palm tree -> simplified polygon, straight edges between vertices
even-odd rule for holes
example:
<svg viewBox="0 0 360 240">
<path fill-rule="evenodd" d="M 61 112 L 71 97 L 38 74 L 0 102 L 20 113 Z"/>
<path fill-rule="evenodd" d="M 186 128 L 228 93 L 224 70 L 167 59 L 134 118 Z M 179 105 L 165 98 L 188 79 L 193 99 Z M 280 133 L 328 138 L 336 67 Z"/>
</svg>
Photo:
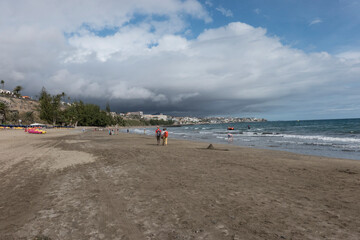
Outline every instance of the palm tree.
<svg viewBox="0 0 360 240">
<path fill-rule="evenodd" d="M 108 101 L 106 104 L 106 112 L 109 113 L 111 112 L 110 105 Z"/>
<path fill-rule="evenodd" d="M 22 86 L 19 85 L 15 87 L 13 91 L 17 96 L 20 96 L 20 93 L 22 90 L 23 89 Z"/>
<path fill-rule="evenodd" d="M 65 101 L 65 96 L 66 96 L 65 92 L 63 92 L 61 93 L 61 97 L 63 101 L 64 103 Z"/>
<path fill-rule="evenodd" d="M 2 89 L 4 90 L 4 85 L 5 81 L 3 80 L 1 80 Z"/>
</svg>

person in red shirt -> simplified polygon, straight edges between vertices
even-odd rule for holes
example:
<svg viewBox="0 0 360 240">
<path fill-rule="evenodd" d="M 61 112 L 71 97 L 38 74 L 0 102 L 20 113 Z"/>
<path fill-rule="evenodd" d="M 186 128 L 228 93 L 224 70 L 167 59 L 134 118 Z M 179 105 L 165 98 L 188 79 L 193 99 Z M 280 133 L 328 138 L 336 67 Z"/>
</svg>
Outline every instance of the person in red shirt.
<svg viewBox="0 0 360 240">
<path fill-rule="evenodd" d="M 157 145 L 160 145 L 161 133 L 161 131 L 158 125 L 157 128 L 155 132 L 155 134 L 157 141 Z"/>
<path fill-rule="evenodd" d="M 163 130 L 163 137 L 162 135 L 163 141 L 163 145 L 166 146 L 167 144 L 168 134 L 168 132 L 165 127 Z"/>
</svg>

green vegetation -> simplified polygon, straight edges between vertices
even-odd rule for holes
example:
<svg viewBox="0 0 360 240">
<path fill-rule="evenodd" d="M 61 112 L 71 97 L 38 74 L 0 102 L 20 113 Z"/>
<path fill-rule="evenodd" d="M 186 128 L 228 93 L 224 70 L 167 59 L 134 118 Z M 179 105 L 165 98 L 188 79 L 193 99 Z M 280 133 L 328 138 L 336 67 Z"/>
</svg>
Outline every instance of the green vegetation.
<svg viewBox="0 0 360 240">
<path fill-rule="evenodd" d="M 100 107 L 94 104 L 86 104 L 81 101 L 76 101 L 68 105 L 63 106 L 60 99 L 64 99 L 66 95 L 64 92 L 60 94 L 54 95 L 48 94 L 45 88 L 43 88 L 40 93 L 39 101 L 40 103 L 40 118 L 50 124 L 56 125 L 77 126 L 112 126 L 116 125 L 121 126 L 137 126 L 160 125 L 172 125 L 173 121 L 154 120 L 146 121 L 140 118 L 132 119 L 125 119 L 119 116 L 111 117 L 109 103 L 106 104 L 106 110 L 101 110 Z M 27 118 L 28 119 L 32 118 L 32 114 L 28 113 Z"/>
<path fill-rule="evenodd" d="M 147 126 L 150 124 L 147 124 L 144 120 L 132 119 L 127 119 L 125 120 L 124 121 L 124 125 L 122 126 Z"/>
<path fill-rule="evenodd" d="M 106 105 L 106 110 L 105 108 L 106 112 L 110 113 L 111 111 L 109 102 L 107 102 Z"/>
<path fill-rule="evenodd" d="M 111 111 L 109 102 L 106 103 L 105 111 L 101 109 L 98 105 L 92 104 L 87 104 L 81 101 L 76 101 L 69 104 L 64 104 L 66 95 L 64 92 L 54 95 L 49 94 L 45 88 L 43 87 L 39 95 L 39 104 L 38 113 L 33 111 L 21 112 L 17 110 L 12 110 L 4 103 L 0 101 L 0 123 L 18 124 L 18 123 L 21 118 L 23 124 L 27 125 L 32 123 L 37 120 L 38 115 L 42 121 L 55 126 L 63 125 L 61 126 L 97 126 L 101 127 L 110 126 L 139 126 L 162 125 L 172 125 L 174 121 L 154 120 L 149 121 L 145 120 L 139 116 L 134 116 L 130 119 L 111 115 Z M 13 91 L 15 95 L 19 97 L 21 96 L 22 86 L 16 86 Z M 10 98 L 10 102 L 15 102 L 14 99 Z M 70 97 L 67 97 L 68 102 L 70 102 Z M 2 79 L 1 83 L 3 86 L 4 82 Z"/>
<path fill-rule="evenodd" d="M 8 108 L 6 104 L 2 102 L 0 102 L 0 122 L 2 123 L 6 121 L 7 114 L 8 110 Z"/>
<path fill-rule="evenodd" d="M 17 124 L 18 124 L 18 122 L 20 118 L 19 112 L 16 110 L 12 111 L 9 111 L 7 115 L 7 121 Z"/>
<path fill-rule="evenodd" d="M 116 123 L 115 119 L 113 118 L 104 111 L 101 110 L 99 106 L 92 104 L 85 104 L 81 101 L 73 103 L 63 111 L 63 123 L 66 125 L 71 125 L 78 126 L 76 125 L 85 126 L 100 126 L 115 125 Z"/>
<path fill-rule="evenodd" d="M 0 123 L 3 124 L 9 122 L 11 122 L 17 124 L 19 119 L 19 113 L 17 110 L 13 110 L 9 109 L 9 107 L 4 102 L 0 102 Z"/>
<path fill-rule="evenodd" d="M 26 112 L 22 114 L 21 113 L 20 119 L 22 119 L 23 120 L 23 124 L 29 124 L 33 123 L 35 118 L 34 117 L 34 113 L 33 111 L 30 111 Z"/>
<path fill-rule="evenodd" d="M 66 93 L 62 92 L 62 94 L 52 95 L 47 92 L 43 87 L 39 95 L 39 115 L 40 119 L 49 124 L 67 126 L 97 126 L 101 127 L 110 126 L 139 126 L 162 125 L 172 125 L 174 121 L 154 120 L 146 121 L 138 116 L 134 116 L 130 119 L 125 119 L 119 116 L 112 116 L 109 103 L 106 104 L 105 111 L 95 104 L 87 104 L 81 101 L 76 101 L 69 104 L 62 104 L 62 100 L 65 100 Z M 20 118 L 22 120 L 22 124 L 32 124 L 36 119 L 38 114 L 31 111 L 18 113 L 20 111 L 9 109 L 5 103 L 0 102 L 0 123 L 4 123 L 6 122 L 14 124 L 18 124 Z M 14 91 L 17 96 L 20 96 L 21 86 L 17 86 Z M 70 97 L 67 97 L 68 101 L 70 101 Z M 11 98 L 10 101 L 15 102 Z"/>
<path fill-rule="evenodd" d="M 1 102 L 0 103 L 0 124 L 6 124 L 4 123 L 14 124 L 18 124 L 20 119 L 23 121 L 21 123 L 26 125 L 29 124 L 33 123 L 35 118 L 34 113 L 33 111 L 24 112 L 20 114 L 19 111 L 15 110 L 10 110 L 8 106 L 5 103 Z"/>
<path fill-rule="evenodd" d="M 66 107 L 61 105 L 61 101 L 66 95 L 64 92 L 60 94 L 54 95 L 48 94 L 44 87 L 40 94 L 39 100 L 40 104 L 40 118 L 48 123 L 55 125 L 71 125 L 75 126 L 79 125 L 84 126 L 103 126 L 110 125 L 114 124 L 113 118 L 109 116 L 106 112 L 102 111 L 99 106 L 92 104 L 85 104 L 81 101 L 72 103 L 71 105 Z"/>
<path fill-rule="evenodd" d="M 0 113 L 5 113 L 5 112 L 7 109 L 7 105 L 5 103 L 1 102 L 0 103 Z"/>
<path fill-rule="evenodd" d="M 49 123 L 51 123 L 55 126 L 57 124 L 61 115 L 60 103 L 61 97 L 62 99 L 62 94 L 55 95 L 53 96 L 48 93 L 47 92 L 45 88 L 42 88 L 39 99 L 40 107 L 40 119 L 44 120 Z"/>
<path fill-rule="evenodd" d="M 20 93 L 23 89 L 23 87 L 18 85 L 18 86 L 15 87 L 13 91 L 16 96 L 19 97 L 22 95 Z"/>
</svg>

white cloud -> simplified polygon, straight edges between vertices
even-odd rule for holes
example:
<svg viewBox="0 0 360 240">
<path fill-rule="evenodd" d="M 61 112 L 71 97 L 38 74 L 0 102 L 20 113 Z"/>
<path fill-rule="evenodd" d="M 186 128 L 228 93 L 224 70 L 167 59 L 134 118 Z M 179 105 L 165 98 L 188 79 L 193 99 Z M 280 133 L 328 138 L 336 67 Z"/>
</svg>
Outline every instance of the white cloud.
<svg viewBox="0 0 360 240">
<path fill-rule="evenodd" d="M 88 33 L 80 36 L 74 36 L 69 39 L 69 44 L 78 50 L 71 56 L 67 56 L 64 62 L 70 62 L 73 58 L 75 62 L 82 62 L 84 57 L 88 56 L 94 53 L 99 60 L 103 62 L 107 61 L 112 55 L 117 54 L 117 58 L 124 59 L 130 56 L 141 55 L 144 51 L 148 49 L 148 45 L 156 40 L 156 36 L 152 33 L 150 33 L 148 27 L 144 28 L 136 27 L 123 27 L 119 32 L 112 36 L 102 37 L 97 36 L 92 33 Z M 82 61 L 78 61 L 79 58 Z"/>
<path fill-rule="evenodd" d="M 24 85 L 24 94 L 35 95 L 44 86 L 53 93 L 65 92 L 73 98 L 82 99 L 95 99 L 99 102 L 111 99 L 117 111 L 122 111 L 130 106 L 139 109 L 153 109 L 171 111 L 184 111 L 222 113 L 220 112 L 268 111 L 280 106 L 284 109 L 290 110 L 314 106 L 314 102 L 319 102 L 318 107 L 326 107 L 326 98 L 337 96 L 342 105 L 359 100 L 356 86 L 360 73 L 359 62 L 360 56 L 358 52 L 346 52 L 335 56 L 324 52 L 309 54 L 282 44 L 278 38 L 268 36 L 265 28 L 256 28 L 244 23 L 236 22 L 217 28 L 209 28 L 191 40 L 182 37 L 188 28 L 185 15 L 201 19 L 205 22 L 212 19 L 197 1 L 146 1 L 119 1 L 109 2 L 91 1 L 87 8 L 83 8 L 80 1 L 59 3 L 59 10 L 47 1 L 38 0 L 31 4 L 26 1 L 12 2 L 3 0 L 0 4 L 0 20 L 9 19 L 9 25 L 0 25 L 0 77 L 6 81 L 6 86 L 17 85 Z M 83 26 L 85 23 L 94 28 L 100 29 L 111 26 L 117 29 L 113 34 L 102 36 Z M 134 24 L 130 21 L 136 13 L 148 15 Z M 338 108 L 336 101 L 331 108 Z M 73 33 L 65 37 L 63 33 Z M 160 15 L 158 19 L 152 15 Z"/>
<path fill-rule="evenodd" d="M 358 51 L 347 51 L 349 52 L 344 52 L 337 55 L 337 57 L 341 59 L 342 62 L 347 62 L 353 64 L 359 64 L 360 62 L 360 52 Z"/>
<path fill-rule="evenodd" d="M 25 77 L 23 73 L 15 71 L 12 71 L 10 74 L 10 76 L 15 82 L 19 82 L 25 79 Z"/>
<path fill-rule="evenodd" d="M 111 96 L 114 98 L 128 100 L 140 99 L 145 100 L 151 100 L 155 102 L 166 102 L 167 100 L 166 96 L 162 94 L 156 94 L 150 90 L 143 87 L 132 87 L 128 86 L 128 83 L 124 82 L 120 82 L 114 86 L 112 86 L 111 91 Z"/>
<path fill-rule="evenodd" d="M 233 17 L 233 14 L 231 10 L 227 9 L 224 8 L 220 6 L 221 7 L 217 7 L 216 10 L 220 12 L 222 14 L 227 17 Z"/>
<path fill-rule="evenodd" d="M 207 6 L 212 7 L 213 5 L 212 1 L 208 0 L 206 0 L 205 3 Z"/>
<path fill-rule="evenodd" d="M 79 97 L 88 97 L 90 96 L 94 98 L 100 98 L 106 95 L 107 89 L 102 87 L 103 85 L 102 83 L 95 80 L 88 76 L 82 74 L 74 73 L 69 72 L 67 69 L 60 69 L 51 76 L 49 77 L 48 82 L 51 84 L 46 84 L 46 88 L 53 93 L 60 93 L 64 91 L 67 93 L 65 94 L 72 96 L 76 98 Z"/>
<path fill-rule="evenodd" d="M 316 18 L 312 20 L 309 24 L 309 26 L 321 23 L 323 22 L 322 19 L 318 18 Z"/>
<path fill-rule="evenodd" d="M 125 60 L 131 57 L 140 56 L 147 56 L 154 53 L 158 53 L 162 51 L 174 51 L 174 52 L 183 50 L 187 48 L 188 43 L 186 39 L 175 35 L 169 34 L 163 35 L 149 32 L 151 30 L 147 28 L 131 27 L 125 27 L 119 31 L 119 32 L 112 36 L 103 37 L 97 36 L 92 33 L 88 33 L 81 36 L 76 36 L 69 39 L 69 44 L 77 50 L 74 52 L 70 52 L 64 56 L 64 62 L 67 63 L 73 62 L 81 63 L 85 62 L 87 57 L 91 57 L 93 53 L 100 62 L 105 62 L 109 59 Z"/>
<path fill-rule="evenodd" d="M 184 101 L 186 99 L 192 98 L 197 96 L 200 94 L 197 92 L 193 93 L 187 93 L 179 94 L 173 97 L 171 98 L 173 99 L 171 99 L 173 103 L 176 103 Z"/>
<path fill-rule="evenodd" d="M 211 21 L 210 17 L 199 2 L 195 0 L 187 0 L 183 1 L 177 0 L 154 0 L 150 1 L 146 0 L 131 1 L 125 0 L 109 0 L 105 2 L 101 0 L 84 1 L 56 0 L 50 2 L 46 0 L 36 0 L 32 1 L 22 0 L 17 1 L 5 0 L 0 2 L 0 22 L 6 22 L 7 27 L 11 28 L 19 25 L 19 23 L 44 28 L 55 26 L 62 31 L 77 31 L 84 23 L 96 29 L 101 29 L 105 26 L 121 26 L 131 20 L 134 14 L 154 15 L 161 15 L 169 17 L 175 17 L 184 14 L 189 15 L 195 18 L 202 19 L 207 22 Z"/>
<path fill-rule="evenodd" d="M 260 14 L 261 13 L 261 9 L 257 8 L 255 10 L 254 8 L 254 12 L 257 14 Z"/>
<path fill-rule="evenodd" d="M 154 50 L 159 51 L 180 51 L 185 50 L 188 46 L 188 41 L 184 38 L 178 36 L 170 35 L 165 35 L 158 40 L 158 46 L 154 48 Z"/>
</svg>

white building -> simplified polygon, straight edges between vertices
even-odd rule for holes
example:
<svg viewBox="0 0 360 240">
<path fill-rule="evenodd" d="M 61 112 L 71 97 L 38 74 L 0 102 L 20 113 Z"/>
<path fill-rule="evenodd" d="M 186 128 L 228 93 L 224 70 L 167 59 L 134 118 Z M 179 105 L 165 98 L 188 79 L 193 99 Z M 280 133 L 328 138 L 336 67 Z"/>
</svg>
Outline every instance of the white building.
<svg viewBox="0 0 360 240">
<path fill-rule="evenodd" d="M 126 116 L 136 116 L 143 117 L 143 112 L 142 111 L 139 111 L 135 112 L 128 112 L 127 111 Z"/>
<path fill-rule="evenodd" d="M 111 117 L 112 116 L 114 119 L 117 115 L 117 113 L 115 112 L 111 112 L 109 113 Z"/>
<path fill-rule="evenodd" d="M 14 95 L 14 93 L 8 90 L 2 89 L 0 89 L 0 94 Z"/>
<path fill-rule="evenodd" d="M 168 120 L 168 116 L 166 115 L 161 114 L 157 115 L 153 115 L 147 114 L 142 116 L 144 117 L 143 118 L 146 120 L 162 120 L 166 121 Z"/>
<path fill-rule="evenodd" d="M 183 117 L 180 122 L 182 123 L 180 124 L 190 124 L 194 123 L 193 124 L 201 122 L 199 121 L 201 120 L 195 117 Z"/>
</svg>

